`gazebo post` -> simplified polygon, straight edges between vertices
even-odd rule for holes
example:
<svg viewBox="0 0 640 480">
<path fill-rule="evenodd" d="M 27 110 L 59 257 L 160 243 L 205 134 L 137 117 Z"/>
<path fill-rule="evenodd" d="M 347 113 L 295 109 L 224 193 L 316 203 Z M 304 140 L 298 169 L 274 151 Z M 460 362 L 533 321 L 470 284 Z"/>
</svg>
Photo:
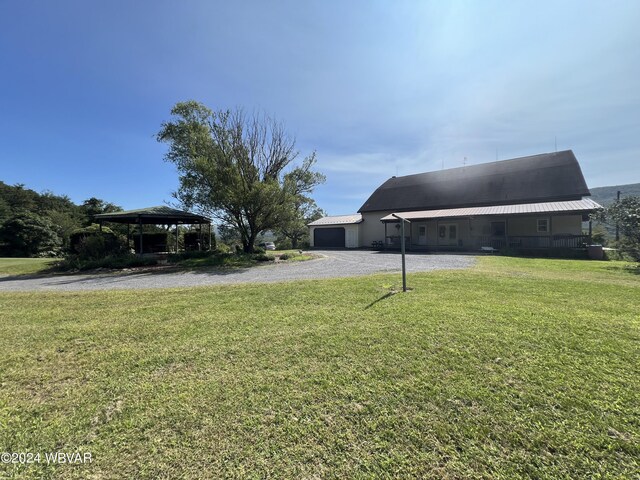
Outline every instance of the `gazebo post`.
<svg viewBox="0 0 640 480">
<path fill-rule="evenodd" d="M 127 253 L 130 253 L 130 223 L 127 223 Z"/>
<path fill-rule="evenodd" d="M 179 248 L 179 238 L 178 223 L 176 223 L 175 236 L 175 249 L 177 255 Z"/>
<path fill-rule="evenodd" d="M 212 226 L 210 222 L 208 225 L 209 241 L 208 246 L 208 250 L 211 251 L 212 249 Z"/>
<path fill-rule="evenodd" d="M 202 223 L 201 223 L 198 225 L 199 235 L 198 250 L 201 251 L 202 249 L 202 244 L 203 240 L 202 233 Z"/>
</svg>

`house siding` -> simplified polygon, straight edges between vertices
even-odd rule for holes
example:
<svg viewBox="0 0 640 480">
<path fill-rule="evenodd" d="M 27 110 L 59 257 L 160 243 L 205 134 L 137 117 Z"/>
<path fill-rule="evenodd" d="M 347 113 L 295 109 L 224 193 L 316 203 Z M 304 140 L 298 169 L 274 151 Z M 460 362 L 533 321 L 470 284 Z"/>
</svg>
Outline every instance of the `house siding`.
<svg viewBox="0 0 640 480">
<path fill-rule="evenodd" d="M 373 241 L 377 241 L 384 242 L 385 238 L 385 229 L 384 225 L 379 219 L 394 212 L 390 211 L 381 211 L 379 212 L 375 212 L 362 214 L 363 219 L 360 242 L 360 246 L 365 247 L 371 247 Z"/>
</svg>

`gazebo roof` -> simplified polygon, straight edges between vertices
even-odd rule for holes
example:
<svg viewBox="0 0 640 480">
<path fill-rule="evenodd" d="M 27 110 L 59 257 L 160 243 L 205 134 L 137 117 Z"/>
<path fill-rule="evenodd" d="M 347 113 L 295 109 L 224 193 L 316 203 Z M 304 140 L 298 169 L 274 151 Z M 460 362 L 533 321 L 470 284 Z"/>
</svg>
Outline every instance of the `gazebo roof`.
<svg viewBox="0 0 640 480">
<path fill-rule="evenodd" d="M 211 220 L 206 217 L 188 212 L 175 209 L 165 206 L 156 206 L 147 208 L 124 211 L 120 212 L 106 213 L 95 215 L 95 219 L 99 221 L 103 221 L 128 224 L 138 223 L 147 224 L 211 224 Z"/>
</svg>

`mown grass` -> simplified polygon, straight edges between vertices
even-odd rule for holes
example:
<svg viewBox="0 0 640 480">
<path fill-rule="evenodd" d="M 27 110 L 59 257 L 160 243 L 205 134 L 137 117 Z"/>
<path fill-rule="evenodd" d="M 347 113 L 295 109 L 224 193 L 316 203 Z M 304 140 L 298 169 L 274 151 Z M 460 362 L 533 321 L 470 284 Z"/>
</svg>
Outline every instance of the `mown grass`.
<svg viewBox="0 0 640 480">
<path fill-rule="evenodd" d="M 94 461 L 89 465 L 57 465 L 1 466 L 9 475 L 42 478 L 390 478 L 635 478 L 640 470 L 640 315 L 640 277 L 620 263 L 482 257 L 476 269 L 409 275 L 410 293 L 397 293 L 397 274 L 335 280 L 156 291 L 1 294 L 0 379 L 0 450 L 42 452 L 58 450 L 92 452 Z"/>
<path fill-rule="evenodd" d="M 43 272 L 50 268 L 57 259 L 45 258 L 0 258 L 0 275 L 20 275 L 35 274 Z"/>
</svg>

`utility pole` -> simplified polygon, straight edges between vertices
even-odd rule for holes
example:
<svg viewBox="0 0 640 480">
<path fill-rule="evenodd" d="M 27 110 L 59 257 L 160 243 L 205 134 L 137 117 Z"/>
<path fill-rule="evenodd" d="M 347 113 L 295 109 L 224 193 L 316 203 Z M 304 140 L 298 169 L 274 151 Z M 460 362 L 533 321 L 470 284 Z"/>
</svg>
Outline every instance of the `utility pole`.
<svg viewBox="0 0 640 480">
<path fill-rule="evenodd" d="M 616 242 L 620 241 L 619 240 L 619 225 L 618 221 L 616 221 L 615 236 Z M 617 192 L 617 203 L 621 202 L 620 201 L 621 192 L 619 189 Z"/>
</svg>

